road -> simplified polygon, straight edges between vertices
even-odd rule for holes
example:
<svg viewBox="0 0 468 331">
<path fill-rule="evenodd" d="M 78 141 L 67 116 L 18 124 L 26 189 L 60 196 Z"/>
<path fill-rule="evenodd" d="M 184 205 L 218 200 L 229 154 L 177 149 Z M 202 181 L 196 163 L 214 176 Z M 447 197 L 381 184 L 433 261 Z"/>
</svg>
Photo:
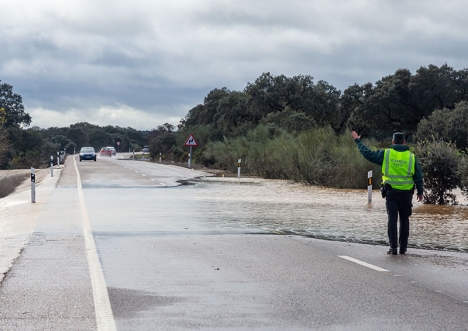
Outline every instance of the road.
<svg viewBox="0 0 468 331">
<path fill-rule="evenodd" d="M 205 174 L 184 168 L 115 158 L 76 162 L 69 157 L 56 187 L 51 192 L 38 215 L 27 244 L 0 286 L 0 330 L 183 330 L 187 329 L 220 330 L 464 330 L 468 324 L 468 257 L 462 253 L 415 250 L 405 256 L 387 256 L 384 247 L 312 239 L 299 236 L 278 235 L 263 228 L 239 227 L 211 221 L 231 211 L 201 208 L 199 199 L 215 199 L 209 188 L 203 185 L 179 185 L 178 181 L 191 184 L 190 179 Z"/>
</svg>

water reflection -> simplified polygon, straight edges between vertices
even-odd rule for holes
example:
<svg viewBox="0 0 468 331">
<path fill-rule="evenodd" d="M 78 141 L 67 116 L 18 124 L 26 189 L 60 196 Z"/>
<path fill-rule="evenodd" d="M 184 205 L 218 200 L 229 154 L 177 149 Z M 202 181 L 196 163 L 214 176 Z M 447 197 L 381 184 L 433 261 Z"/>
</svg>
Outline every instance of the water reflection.
<svg viewBox="0 0 468 331">
<path fill-rule="evenodd" d="M 224 178 L 203 178 L 189 191 L 196 190 L 193 208 L 211 211 L 207 214 L 203 213 L 204 221 L 223 227 L 241 227 L 261 229 L 289 234 L 297 234 L 316 238 L 376 244 L 387 244 L 387 238 L 385 202 L 378 191 L 373 192 L 373 204 L 367 204 L 367 191 L 325 189 L 275 180 Z M 464 251 L 468 251 L 468 208 L 459 206 L 444 206 L 424 205 L 416 202 L 410 224 L 410 247 Z"/>
</svg>

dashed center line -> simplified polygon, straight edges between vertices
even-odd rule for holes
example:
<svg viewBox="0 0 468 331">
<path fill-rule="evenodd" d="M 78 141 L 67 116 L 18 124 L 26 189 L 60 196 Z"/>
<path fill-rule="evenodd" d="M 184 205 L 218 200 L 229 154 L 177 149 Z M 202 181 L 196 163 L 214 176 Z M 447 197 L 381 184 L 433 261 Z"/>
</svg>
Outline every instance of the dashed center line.
<svg viewBox="0 0 468 331">
<path fill-rule="evenodd" d="M 365 262 L 359 260 L 348 256 L 339 256 L 339 257 L 350 261 L 355 263 L 369 268 L 380 272 L 389 272 L 389 270 L 384 269 Z"/>
</svg>

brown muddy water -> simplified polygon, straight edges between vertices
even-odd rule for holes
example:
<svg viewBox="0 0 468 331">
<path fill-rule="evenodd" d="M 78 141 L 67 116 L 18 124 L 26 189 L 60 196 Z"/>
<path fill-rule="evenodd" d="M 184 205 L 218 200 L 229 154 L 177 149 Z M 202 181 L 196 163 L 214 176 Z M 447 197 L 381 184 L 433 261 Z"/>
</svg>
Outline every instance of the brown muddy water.
<svg viewBox="0 0 468 331">
<path fill-rule="evenodd" d="M 193 198 L 197 207 L 209 211 L 204 220 L 220 227 L 241 227 L 264 230 L 282 234 L 294 234 L 323 239 L 332 240 L 387 245 L 387 216 L 385 206 L 385 200 L 381 198 L 379 191 L 373 191 L 373 202 L 368 205 L 367 190 L 346 190 L 326 189 L 278 180 L 223 178 L 206 177 L 199 180 L 192 188 L 185 192 Z M 413 214 L 410 220 L 410 232 L 409 247 L 468 252 L 468 207 L 456 206 L 425 205 L 414 200 Z"/>
</svg>

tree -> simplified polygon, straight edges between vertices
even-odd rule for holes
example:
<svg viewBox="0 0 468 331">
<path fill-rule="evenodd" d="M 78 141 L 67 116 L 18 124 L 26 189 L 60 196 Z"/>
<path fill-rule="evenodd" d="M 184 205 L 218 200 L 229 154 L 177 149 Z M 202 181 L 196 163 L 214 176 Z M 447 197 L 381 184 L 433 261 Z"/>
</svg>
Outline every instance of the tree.
<svg viewBox="0 0 468 331">
<path fill-rule="evenodd" d="M 214 118 L 215 123 L 214 123 L 217 130 L 221 131 L 223 135 L 229 136 L 234 135 L 246 134 L 248 130 L 253 128 L 253 117 L 251 112 L 248 107 L 249 96 L 246 93 L 242 92 L 233 91 L 221 99 L 220 99 L 218 104 L 217 113 Z"/>
<path fill-rule="evenodd" d="M 253 115 L 253 119 L 257 125 L 261 119 L 265 117 L 270 113 L 281 112 L 287 109 L 294 111 L 306 112 L 313 109 L 314 95 L 314 85 L 312 76 L 301 75 L 290 78 L 283 75 L 278 76 L 274 76 L 269 73 L 264 73 L 253 83 L 248 84 L 244 91 L 250 96 L 249 107 Z"/>
<path fill-rule="evenodd" d="M 148 134 L 148 144 L 150 148 L 150 155 L 152 159 L 156 158 L 160 153 L 164 154 L 168 154 L 176 144 L 176 135 L 174 131 L 175 127 L 172 124 L 166 123 L 159 126 Z"/>
<path fill-rule="evenodd" d="M 464 153 L 460 156 L 460 157 L 458 169 L 458 177 L 460 178 L 460 182 L 459 186 L 462 192 L 462 194 L 468 197 L 468 155 Z"/>
<path fill-rule="evenodd" d="M 58 145 L 59 147 L 59 151 L 61 151 L 65 150 L 65 146 L 69 145 L 71 142 L 67 137 L 59 134 L 57 134 L 50 139 L 51 142 Z"/>
<path fill-rule="evenodd" d="M 339 104 L 341 92 L 333 86 L 322 80 L 315 85 L 315 86 L 311 92 L 302 102 L 305 108 L 304 112 L 310 117 L 321 127 L 325 127 L 330 126 L 337 132 L 341 131 L 343 121 L 342 116 L 339 112 Z"/>
<path fill-rule="evenodd" d="M 288 110 L 281 112 L 270 113 L 266 117 L 262 119 L 261 123 L 274 128 L 280 128 L 285 130 L 289 132 L 299 132 L 308 130 L 316 126 L 315 121 L 309 116 L 304 113 L 300 112 L 295 112 Z"/>
<path fill-rule="evenodd" d="M 199 123 L 201 123 L 204 110 L 204 106 L 201 104 L 198 105 L 189 110 L 185 118 L 181 119 L 180 123 L 178 127 L 180 129 L 184 127 L 189 126 L 195 125 Z"/>
<path fill-rule="evenodd" d="M 460 184 L 459 169 L 459 152 L 453 144 L 441 140 L 435 141 L 425 140 L 417 144 L 416 154 L 424 175 L 424 187 L 425 185 L 424 199 L 425 203 L 434 204 L 447 204 L 456 202 L 456 196 L 451 192 Z"/>
<path fill-rule="evenodd" d="M 74 127 L 70 127 L 68 130 L 67 135 L 66 135 L 69 140 L 75 144 L 78 150 L 85 146 L 89 145 L 88 138 L 88 137 L 85 131 L 81 128 Z"/>
<path fill-rule="evenodd" d="M 347 124 L 351 129 L 356 131 L 365 136 L 370 135 L 370 130 L 367 126 L 367 121 L 364 121 L 359 117 L 360 109 L 373 92 L 373 86 L 371 83 L 367 83 L 361 86 L 357 84 L 355 84 L 346 89 L 340 98 L 340 103 L 337 128 L 341 130 Z"/>
<path fill-rule="evenodd" d="M 434 111 L 428 118 L 422 119 L 418 125 L 416 136 L 417 140 L 442 140 L 446 142 L 452 142 L 456 145 L 457 149 L 468 152 L 468 101 L 462 101 L 456 105 L 454 109 L 451 110 L 447 108 Z"/>
<path fill-rule="evenodd" d="M 383 78 L 375 84 L 371 91 L 366 90 L 366 97 L 362 100 L 362 104 L 357 104 L 350 117 L 350 124 L 354 129 L 361 128 L 363 134 L 370 134 L 377 139 L 382 140 L 392 135 L 393 132 L 398 131 L 409 133 L 415 131 L 418 121 L 413 116 L 413 111 L 410 104 L 409 84 L 411 79 L 411 73 L 405 69 L 399 69 L 392 75 Z"/>
<path fill-rule="evenodd" d="M 24 107 L 22 103 L 22 98 L 20 95 L 13 93 L 13 89 L 11 85 L 4 83 L 0 84 L 0 109 L 3 109 L 1 117 L 4 126 L 8 128 L 9 127 L 14 127 L 29 126 L 31 122 L 31 116 L 24 111 Z"/>
<path fill-rule="evenodd" d="M 10 143 L 8 139 L 8 134 L 6 130 L 4 129 L 3 125 L 0 124 L 0 169 L 4 169 L 7 167 L 9 159 L 8 156 L 9 150 L 10 152 L 11 147 Z"/>
<path fill-rule="evenodd" d="M 96 129 L 92 131 L 91 131 L 89 135 L 89 141 L 92 147 L 93 147 L 97 150 L 99 150 L 103 147 L 113 145 L 113 139 L 111 135 L 103 130 L 104 129 Z"/>
<path fill-rule="evenodd" d="M 446 108 L 453 109 L 457 103 L 463 100 L 467 100 L 468 94 L 468 76 L 467 69 L 457 71 L 445 64 L 440 67 L 433 65 L 426 67 L 420 67 L 412 78 L 409 87 L 413 103 L 417 112 L 416 116 L 420 119 L 429 116 L 434 110 Z"/>
</svg>

